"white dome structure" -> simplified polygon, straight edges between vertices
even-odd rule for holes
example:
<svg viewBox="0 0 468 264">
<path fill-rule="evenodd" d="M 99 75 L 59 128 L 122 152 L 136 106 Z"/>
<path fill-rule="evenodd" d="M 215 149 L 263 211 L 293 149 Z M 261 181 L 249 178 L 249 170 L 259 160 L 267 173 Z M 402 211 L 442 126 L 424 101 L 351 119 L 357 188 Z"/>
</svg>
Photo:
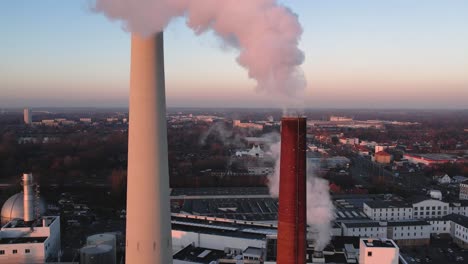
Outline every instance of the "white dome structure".
<svg viewBox="0 0 468 264">
<path fill-rule="evenodd" d="M 23 219 L 24 215 L 24 203 L 23 199 L 24 197 L 23 191 L 12 196 L 8 199 L 6 201 L 3 205 L 1 212 L 1 224 L 2 226 L 12 220 L 18 218 Z M 40 197 L 39 204 L 39 211 L 42 216 L 46 211 L 46 205 L 45 201 L 41 198 Z"/>
</svg>

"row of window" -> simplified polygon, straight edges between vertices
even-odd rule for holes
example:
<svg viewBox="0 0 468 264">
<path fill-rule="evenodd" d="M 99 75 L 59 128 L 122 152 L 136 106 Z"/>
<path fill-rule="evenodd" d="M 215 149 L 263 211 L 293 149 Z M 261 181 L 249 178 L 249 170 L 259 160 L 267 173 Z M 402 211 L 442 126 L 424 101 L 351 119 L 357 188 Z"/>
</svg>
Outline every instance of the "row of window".
<svg viewBox="0 0 468 264">
<path fill-rule="evenodd" d="M 422 215 L 420 216 L 424 215 L 424 212 L 416 212 L 414 213 L 417 217 L 417 215 Z M 427 211 L 426 210 L 425 215 L 430 215 L 430 213 L 431 212 Z M 431 215 L 436 215 L 436 212 L 434 211 L 433 210 Z M 437 215 L 441 215 L 441 211 L 439 211 L 438 210 Z M 445 216 L 447 213 L 446 211 L 443 212 Z"/>
<path fill-rule="evenodd" d="M 408 210 L 408 211 L 412 209 L 410 208 L 384 208 L 382 209 L 378 208 L 374 210 L 378 211 L 382 211 L 380 210 L 385 211 L 389 210 L 393 211 L 395 210 L 399 211 L 401 210 L 405 211 L 403 210 Z"/>
<path fill-rule="evenodd" d="M 400 233 L 400 237 L 403 237 L 405 235 L 402 233 Z M 398 233 L 393 234 L 395 235 L 395 238 L 398 237 Z M 414 238 L 416 236 L 416 232 L 414 232 Z M 420 235 L 423 236 L 423 234 L 421 231 Z M 410 233 L 407 233 L 409 238 L 410 234 Z"/>
<path fill-rule="evenodd" d="M 390 214 L 390 213 L 385 213 L 385 216 L 389 216 L 387 215 Z M 391 215 L 392 216 L 394 216 L 394 213 L 391 213 Z M 398 213 L 395 215 L 400 216 L 400 214 Z M 412 214 L 408 213 L 407 215 L 409 216 Z M 380 216 L 382 216 L 382 212 L 381 211 Z M 404 216 L 407 214 L 402 214 L 402 216 Z"/>
<path fill-rule="evenodd" d="M 463 238 L 463 240 L 467 240 L 468 238 L 468 236 L 463 233 L 456 231 L 456 235 Z"/>
<path fill-rule="evenodd" d="M 361 228 L 353 228 L 350 230 L 354 232 L 355 231 L 361 231 Z M 368 231 L 368 230 L 368 228 L 362 228 L 363 231 Z M 369 228 L 370 231 L 375 231 L 373 230 L 374 228 L 370 227 L 372 228 Z M 379 228 L 375 228 L 375 229 L 377 232 L 379 229 Z"/>
<path fill-rule="evenodd" d="M 394 230 L 403 230 L 406 228 L 404 227 L 395 227 Z M 410 226 L 407 226 L 406 229 L 409 230 L 410 230 Z M 422 231 L 423 227 L 424 226 L 419 226 Z M 417 230 L 417 226 L 413 226 L 415 230 L 416 228 Z"/>
<path fill-rule="evenodd" d="M 12 252 L 12 254 L 17 254 L 18 252 L 18 250 L 17 249 L 13 249 Z M 5 255 L 5 250 L 0 250 L 0 255 Z M 30 253 L 30 249 L 25 249 L 25 254 L 29 254 Z"/>
<path fill-rule="evenodd" d="M 431 208 L 430 206 L 426 206 L 426 208 L 425 206 L 426 210 L 430 210 Z M 436 208 L 436 206 L 432 206 L 432 211 L 433 210 L 435 210 Z M 424 207 L 420 207 L 419 206 L 419 210 L 424 210 Z M 437 206 L 438 211 L 439 210 L 441 210 L 441 206 Z M 448 206 L 444 206 L 444 210 L 447 210 L 448 208 Z M 418 207 L 414 207 L 414 210 L 417 211 L 418 211 Z"/>
</svg>

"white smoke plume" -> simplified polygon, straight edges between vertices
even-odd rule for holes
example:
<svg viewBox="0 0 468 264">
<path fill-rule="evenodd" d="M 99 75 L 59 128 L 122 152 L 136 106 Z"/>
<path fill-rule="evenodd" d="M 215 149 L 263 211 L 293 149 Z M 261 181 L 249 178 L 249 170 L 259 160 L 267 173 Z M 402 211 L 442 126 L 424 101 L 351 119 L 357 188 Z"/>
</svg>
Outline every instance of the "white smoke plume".
<svg viewBox="0 0 468 264">
<path fill-rule="evenodd" d="M 268 184 L 270 195 L 274 197 L 279 197 L 280 176 L 280 155 L 281 143 L 282 142 L 278 141 L 271 146 L 269 155 L 275 160 L 275 166 L 273 174 L 270 174 L 268 178 Z"/>
<path fill-rule="evenodd" d="M 332 221 L 334 220 L 334 206 L 331 199 L 329 191 L 329 183 L 327 180 L 317 177 L 314 171 L 308 168 L 307 171 L 307 213 L 307 222 L 315 234 L 315 249 L 321 251 L 327 246 L 331 238 Z"/>
<path fill-rule="evenodd" d="M 323 250 L 331 239 L 331 226 L 334 219 L 334 211 L 335 209 L 329 193 L 329 184 L 327 180 L 317 177 L 315 172 L 316 168 L 307 163 L 307 184 L 306 188 L 307 198 L 307 223 L 313 231 L 315 242 L 315 249 L 320 251 Z M 269 175 L 269 192 L 274 197 L 279 197 L 280 175 L 280 153 L 281 143 L 279 142 L 270 147 L 272 152 L 270 155 L 276 159 L 274 174 Z"/>
<path fill-rule="evenodd" d="M 290 98 L 301 98 L 306 82 L 303 73 L 299 66 L 304 62 L 304 54 L 298 47 L 299 42 L 302 32 L 297 16 L 288 8 L 279 4 L 276 0 L 119 0 L 91 0 L 91 7 L 94 11 L 104 13 L 109 19 L 122 21 L 124 30 L 149 35 L 163 30 L 175 17 L 186 17 L 187 24 L 197 34 L 211 30 L 224 41 L 226 45 L 236 48 L 239 52 L 237 62 L 248 71 L 248 76 L 256 80 L 258 90 L 279 95 L 286 95 Z M 292 103 L 289 98 L 287 104 Z"/>
</svg>

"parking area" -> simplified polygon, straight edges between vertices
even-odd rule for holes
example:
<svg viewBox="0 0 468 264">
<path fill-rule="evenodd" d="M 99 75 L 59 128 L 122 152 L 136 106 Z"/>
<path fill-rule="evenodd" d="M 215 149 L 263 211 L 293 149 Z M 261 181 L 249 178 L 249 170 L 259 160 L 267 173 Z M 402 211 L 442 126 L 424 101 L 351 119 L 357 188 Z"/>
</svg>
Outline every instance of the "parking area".
<svg viewBox="0 0 468 264">
<path fill-rule="evenodd" d="M 431 239 L 431 246 L 423 246 L 408 248 L 401 248 L 401 254 L 405 259 L 409 263 L 433 263 L 437 264 L 442 263 L 446 264 L 453 263 L 468 263 L 468 249 L 462 249 L 452 242 L 451 238 L 442 238 L 438 239 Z"/>
</svg>

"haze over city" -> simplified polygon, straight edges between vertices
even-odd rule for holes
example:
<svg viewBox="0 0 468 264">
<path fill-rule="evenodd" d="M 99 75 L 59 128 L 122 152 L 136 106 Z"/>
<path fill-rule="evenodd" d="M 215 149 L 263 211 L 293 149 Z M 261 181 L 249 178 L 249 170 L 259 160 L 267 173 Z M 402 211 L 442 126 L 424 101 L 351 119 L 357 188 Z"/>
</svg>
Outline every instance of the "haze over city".
<svg viewBox="0 0 468 264">
<path fill-rule="evenodd" d="M 313 108 L 467 108 L 468 88 L 468 17 L 468 3 L 464 1 L 404 1 L 378 2 L 369 0 L 348 2 L 334 1 L 281 1 L 297 14 L 303 30 L 299 47 L 306 54 L 302 69 L 307 80 L 305 107 Z M 61 107 L 65 106 L 84 107 L 124 107 L 128 105 L 130 42 L 129 33 L 122 31 L 120 22 L 112 22 L 100 14 L 90 11 L 87 1 L 21 1 L 5 1 L 0 4 L 0 28 L 3 34 L 0 52 L 0 107 Z M 191 107 L 277 107 L 269 96 L 255 91 L 255 81 L 248 78 L 247 72 L 236 63 L 237 51 L 228 47 L 210 32 L 197 36 L 185 25 L 185 21 L 179 18 L 170 23 L 165 33 L 166 84 L 168 106 Z"/>
<path fill-rule="evenodd" d="M 358 264 L 466 263 L 468 259 L 468 31 L 468 2 L 464 1 L 286 0 L 126 0 L 30 1 L 21 0 L 0 2 L 0 200 L 0 264 L 62 263 L 67 264 Z"/>
</svg>

